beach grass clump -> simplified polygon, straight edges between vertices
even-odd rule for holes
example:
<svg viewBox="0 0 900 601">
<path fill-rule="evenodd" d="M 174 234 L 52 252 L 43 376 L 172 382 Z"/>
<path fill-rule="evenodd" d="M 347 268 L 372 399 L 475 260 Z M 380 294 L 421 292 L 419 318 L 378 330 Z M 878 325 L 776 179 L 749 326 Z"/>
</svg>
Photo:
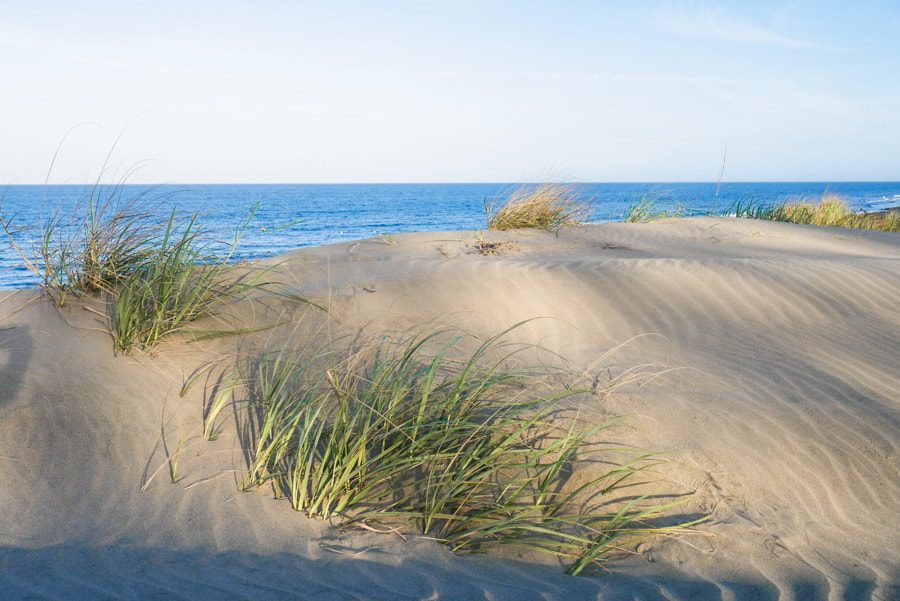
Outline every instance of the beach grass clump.
<svg viewBox="0 0 900 601">
<path fill-rule="evenodd" d="M 776 213 L 784 204 L 777 204 L 761 202 L 751 199 L 736 201 L 733 206 L 723 212 L 720 216 L 727 217 L 768 220 L 774 220 Z"/>
<path fill-rule="evenodd" d="M 688 210 L 682 206 L 678 206 L 673 210 L 658 210 L 655 199 L 645 195 L 628 206 L 624 215 L 624 221 L 633 223 L 653 221 L 666 218 L 707 215 L 765 220 L 820 226 L 862 229 L 896 232 L 900 231 L 900 210 L 890 210 L 872 213 L 858 212 L 851 210 L 844 197 L 831 193 L 826 193 L 816 202 L 769 202 L 750 199 L 737 201 L 727 209 L 716 211 Z"/>
<path fill-rule="evenodd" d="M 649 197 L 645 196 L 630 204 L 626 209 L 623 220 L 627 223 L 633 223 L 648 222 L 656 218 L 657 213 L 654 202 Z"/>
<path fill-rule="evenodd" d="M 546 183 L 533 187 L 522 187 L 512 192 L 499 209 L 495 213 L 493 205 L 486 205 L 489 229 L 503 231 L 515 229 L 530 228 L 557 231 L 563 227 L 583 224 L 591 214 L 591 207 L 582 201 L 576 187 L 567 185 Z"/>
<path fill-rule="evenodd" d="M 129 198 L 123 197 L 123 184 L 106 187 L 96 185 L 92 187 L 86 201 L 70 208 L 64 213 L 61 204 L 40 225 L 26 243 L 23 231 L 15 225 L 13 216 L 0 214 L 0 224 L 6 233 L 9 244 L 22 260 L 25 267 L 38 278 L 42 291 L 59 306 L 63 306 L 70 295 L 82 296 L 111 291 L 142 264 L 146 256 L 148 240 L 154 235 L 155 227 L 151 214 L 144 206 L 144 192 Z"/>
<path fill-rule="evenodd" d="M 857 212 L 850 209 L 845 198 L 833 193 L 825 193 L 818 202 L 801 202 L 774 204 L 747 202 L 739 202 L 727 213 L 739 218 L 749 218 L 827 227 L 836 227 L 894 232 L 900 231 L 900 212 L 893 210 L 874 213 Z"/>
<path fill-rule="evenodd" d="M 900 232 L 900 209 L 893 209 L 867 214 L 866 229 L 888 232 Z"/>
<path fill-rule="evenodd" d="M 688 210 L 682 204 L 678 204 L 674 210 L 662 210 L 658 208 L 657 199 L 650 195 L 645 195 L 632 202 L 626 209 L 623 219 L 625 223 L 644 223 L 662 219 L 684 217 L 690 214 Z"/>
<path fill-rule="evenodd" d="M 553 385 L 563 372 L 545 367 L 511 368 L 511 360 L 525 348 L 506 342 L 505 333 L 474 343 L 475 351 L 463 350 L 472 337 L 441 331 L 428 331 L 397 339 L 371 341 L 346 356 L 326 347 L 316 352 L 283 350 L 261 353 L 242 363 L 235 376 L 247 393 L 248 471 L 243 485 L 248 489 L 268 484 L 308 516 L 357 524 L 401 522 L 457 551 L 484 550 L 495 545 L 512 545 L 546 552 L 565 560 L 568 573 L 578 574 L 650 536 L 678 532 L 687 522 L 661 522 L 679 502 L 652 500 L 625 493 L 653 463 L 652 455 L 629 450 L 625 461 L 614 460 L 622 453 L 604 446 L 603 435 L 614 423 L 591 424 L 576 411 L 564 411 L 561 401 L 585 392 L 577 388 Z M 207 414 L 205 430 L 214 433 L 222 402 Z"/>
<path fill-rule="evenodd" d="M 215 314 L 222 306 L 255 290 L 268 290 L 275 284 L 267 279 L 273 268 L 234 267 L 230 262 L 256 209 L 252 208 L 247 218 L 239 227 L 231 245 L 214 245 L 208 235 L 196 225 L 197 215 L 181 215 L 174 208 L 167 217 L 147 202 L 146 191 L 128 198 L 123 195 L 123 184 L 105 187 L 98 184 L 91 188 L 86 202 L 64 207 L 63 203 L 27 237 L 14 223 L 12 217 L 0 216 L 0 221 L 11 246 L 20 256 L 26 268 L 39 278 L 42 291 L 58 306 L 63 307 L 71 296 L 106 300 L 105 317 L 117 351 L 152 347 L 165 336 L 184 331 L 197 319 Z M 233 327 L 217 331 L 222 335 L 242 331 Z M 279 294 L 293 300 L 307 301 L 298 295 Z"/>
<path fill-rule="evenodd" d="M 155 230 L 150 213 L 141 209 L 137 201 L 133 200 L 121 206 L 89 202 L 87 219 L 84 228 L 83 242 L 79 247 L 80 254 L 71 275 L 70 280 L 76 289 L 88 294 L 111 290 L 118 283 L 135 271 L 144 261 L 147 252 L 146 241 Z"/>
<path fill-rule="evenodd" d="M 183 224 L 178 224 L 174 209 L 161 235 L 143 254 L 143 259 L 113 291 L 109 305 L 110 327 L 116 348 L 123 351 L 151 347 L 164 337 L 182 331 L 199 318 L 211 315 L 222 305 L 268 285 L 264 277 L 270 270 L 236 270 L 229 262 L 240 240 L 240 227 L 228 252 L 220 254 L 211 251 L 202 231 L 196 228 L 196 216 L 192 216 Z"/>
</svg>

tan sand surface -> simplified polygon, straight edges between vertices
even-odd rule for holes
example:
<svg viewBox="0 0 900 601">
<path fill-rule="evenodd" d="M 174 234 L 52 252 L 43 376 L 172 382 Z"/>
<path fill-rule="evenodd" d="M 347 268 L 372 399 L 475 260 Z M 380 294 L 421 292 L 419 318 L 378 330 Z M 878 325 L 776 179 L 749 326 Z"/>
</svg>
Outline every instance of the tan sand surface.
<svg viewBox="0 0 900 601">
<path fill-rule="evenodd" d="M 96 315 L 75 304 L 61 312 L 27 292 L 0 293 L 0 598 L 309 599 L 900 599 L 900 235 L 739 220 L 703 218 L 644 224 L 604 224 L 547 232 L 483 233 L 486 242 L 506 242 L 495 256 L 472 252 L 481 234 L 472 232 L 414 234 L 300 250 L 280 258 L 285 280 L 330 308 L 329 328 L 404 328 L 434 318 L 486 333 L 538 316 L 514 334 L 586 366 L 612 348 L 631 341 L 607 360 L 611 371 L 649 362 L 669 370 L 650 384 L 623 389 L 594 408 L 599 414 L 628 416 L 630 442 L 669 454 L 662 474 L 675 486 L 696 490 L 695 506 L 712 514 L 701 534 L 651 543 L 638 555 L 609 565 L 613 572 L 570 578 L 556 564 L 512 556 L 454 556 L 434 541 L 346 530 L 301 516 L 267 490 L 239 493 L 235 483 L 243 465 L 239 445 L 230 431 L 211 443 L 200 440 L 202 397 L 178 395 L 185 377 L 211 353 L 238 343 L 232 340 L 203 345 L 169 342 L 151 356 L 116 357 Z M 181 440 L 179 482 L 171 484 L 165 462 Z M 266 320 L 260 304 L 238 306 L 247 322 Z M 309 324 L 325 323 L 321 312 L 307 310 Z"/>
</svg>

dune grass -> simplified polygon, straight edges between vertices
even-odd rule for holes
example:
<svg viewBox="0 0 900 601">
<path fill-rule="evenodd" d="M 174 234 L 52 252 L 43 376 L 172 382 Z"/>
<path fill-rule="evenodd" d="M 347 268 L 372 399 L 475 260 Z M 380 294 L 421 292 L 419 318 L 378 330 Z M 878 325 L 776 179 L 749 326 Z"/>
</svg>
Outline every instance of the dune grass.
<svg viewBox="0 0 900 601">
<path fill-rule="evenodd" d="M 644 196 L 639 199 L 631 203 L 627 208 L 624 215 L 623 221 L 627 223 L 633 223 L 646 222 L 660 218 L 659 213 L 656 209 L 655 204 L 649 196 Z"/>
<path fill-rule="evenodd" d="M 0 224 L 6 233 L 8 242 L 21 259 L 25 267 L 38 278 L 43 292 L 59 306 L 63 306 L 71 295 L 81 296 L 110 291 L 140 265 L 146 257 L 147 241 L 154 235 L 155 227 L 150 212 L 144 208 L 145 191 L 127 199 L 123 194 L 124 183 L 104 187 L 98 184 L 91 187 L 86 201 L 74 207 L 66 215 L 59 206 L 43 221 L 27 243 L 21 241 L 22 230 L 15 225 L 14 217 L 0 212 Z"/>
<path fill-rule="evenodd" d="M 603 446 L 603 434 L 614 422 L 594 424 L 562 406 L 564 400 L 586 392 L 576 387 L 559 385 L 564 372 L 546 367 L 511 367 L 523 347 L 506 342 L 506 332 L 482 341 L 469 353 L 470 337 L 440 330 L 367 342 L 346 356 L 328 345 L 314 352 L 284 350 L 261 353 L 241 363 L 225 393 L 241 388 L 247 395 L 246 424 L 249 464 L 243 487 L 270 486 L 308 516 L 348 523 L 399 522 L 458 551 L 484 550 L 495 545 L 512 545 L 549 553 L 566 561 L 568 573 L 578 574 L 650 536 L 677 532 L 689 525 L 687 521 L 661 523 L 679 502 L 652 501 L 626 493 L 654 463 L 652 455 L 627 449 L 625 461 L 616 462 L 624 450 Z M 215 433 L 223 402 L 219 393 L 206 415 L 205 431 Z"/>
<path fill-rule="evenodd" d="M 626 209 L 623 220 L 628 223 L 635 223 L 648 222 L 660 219 L 682 217 L 686 216 L 690 213 L 683 205 L 679 204 L 673 211 L 661 210 L 657 209 L 657 201 L 652 195 L 644 195 L 630 204 Z"/>
<path fill-rule="evenodd" d="M 817 203 L 807 202 L 772 204 L 748 202 L 739 202 L 727 213 L 739 218 L 749 218 L 794 223 L 810 225 L 896 232 L 900 231 L 900 211 L 889 211 L 874 213 L 863 213 L 852 211 L 843 197 L 832 193 L 825 193 Z"/>
<path fill-rule="evenodd" d="M 148 242 L 143 258 L 113 291 L 109 304 L 110 329 L 117 349 L 127 351 L 133 348 L 150 348 L 165 336 L 182 331 L 199 318 L 211 315 L 223 304 L 242 297 L 251 291 L 263 289 L 273 283 L 266 279 L 272 268 L 235 270 L 230 261 L 240 241 L 241 234 L 252 217 L 252 213 L 238 230 L 228 252 L 220 255 L 211 251 L 202 231 L 197 229 L 195 216 L 189 217 L 184 225 L 176 222 L 177 213 L 173 210 L 160 237 Z"/>
<path fill-rule="evenodd" d="M 546 183 L 533 187 L 522 187 L 512 192 L 498 210 L 494 211 L 494 205 L 490 204 L 486 205 L 488 228 L 501 231 L 524 228 L 531 228 L 557 231 L 563 227 L 582 224 L 590 217 L 591 208 L 581 200 L 577 191 L 573 186 Z"/>
<path fill-rule="evenodd" d="M 11 247 L 21 256 L 24 265 L 40 279 L 42 292 L 61 308 L 71 296 L 100 298 L 106 301 L 106 321 L 116 349 L 120 351 L 152 347 L 168 335 L 184 331 L 197 319 L 215 314 L 226 304 L 256 290 L 269 291 L 276 283 L 268 279 L 275 267 L 255 268 L 245 265 L 236 270 L 231 262 L 242 235 L 256 211 L 254 206 L 225 250 L 216 251 L 207 233 L 197 226 L 197 215 L 180 215 L 174 208 L 166 218 L 147 200 L 146 191 L 129 198 L 123 198 L 124 184 L 105 187 L 98 185 L 92 187 L 86 202 L 72 207 L 66 216 L 60 207 L 32 233 L 30 248 L 19 242 L 24 238 L 11 217 L 0 217 Z M 219 331 L 202 333 L 207 338 L 243 331 L 235 328 L 226 328 Z M 300 295 L 280 294 L 294 300 L 307 302 Z"/>
<path fill-rule="evenodd" d="M 647 222 L 665 218 L 707 215 L 765 220 L 820 226 L 875 230 L 891 232 L 900 232 L 900 210 L 890 210 L 876 213 L 856 212 L 850 209 L 845 199 L 833 193 L 826 193 L 816 202 L 783 202 L 779 203 L 750 200 L 737 201 L 730 207 L 720 211 L 688 211 L 681 206 L 672 211 L 657 210 L 655 200 L 645 196 L 628 207 L 624 216 L 625 222 Z"/>
</svg>

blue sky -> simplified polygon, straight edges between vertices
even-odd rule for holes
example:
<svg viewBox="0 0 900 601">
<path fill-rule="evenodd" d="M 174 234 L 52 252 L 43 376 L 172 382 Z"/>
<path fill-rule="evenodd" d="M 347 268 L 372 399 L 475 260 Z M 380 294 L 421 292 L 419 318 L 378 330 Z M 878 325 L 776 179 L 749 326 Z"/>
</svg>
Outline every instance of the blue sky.
<svg viewBox="0 0 900 601">
<path fill-rule="evenodd" d="M 415 182 L 514 181 L 550 178 L 583 181 L 715 181 L 727 146 L 726 180 L 900 180 L 900 2 L 599 2 L 458 0 L 381 2 L 15 2 L 0 0 L 0 184 L 42 182 L 60 138 L 74 125 L 87 122 L 67 137 L 50 181 L 83 181 L 96 172 L 117 133 L 125 128 L 112 162 L 119 168 L 149 160 L 132 179 L 137 182 Z"/>
</svg>

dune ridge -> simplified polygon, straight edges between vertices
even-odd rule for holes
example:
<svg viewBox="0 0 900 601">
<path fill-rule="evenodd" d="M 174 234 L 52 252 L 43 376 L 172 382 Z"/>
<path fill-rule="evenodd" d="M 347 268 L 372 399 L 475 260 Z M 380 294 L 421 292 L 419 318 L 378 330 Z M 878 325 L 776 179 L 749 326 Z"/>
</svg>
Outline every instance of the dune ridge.
<svg viewBox="0 0 900 601">
<path fill-rule="evenodd" d="M 701 535 L 652 543 L 643 555 L 616 562 L 612 573 L 578 578 L 563 576 L 555 565 L 526 563 L 514 555 L 455 557 L 434 542 L 339 529 L 301 517 L 267 491 L 237 493 L 236 474 L 243 464 L 233 439 L 199 442 L 200 398 L 178 396 L 185 376 L 202 360 L 207 345 L 165 344 L 157 357 L 114 357 L 109 336 L 98 329 L 95 317 L 76 306 L 61 313 L 29 292 L 0 295 L 0 372 L 0 586 L 13 598 L 401 598 L 570 599 L 893 598 L 900 595 L 900 536 L 894 523 L 900 512 L 900 238 L 893 234 L 716 218 L 698 218 L 647 224 L 601 224 L 548 232 L 452 232 L 405 235 L 299 250 L 279 258 L 287 282 L 329 306 L 330 317 L 342 327 L 404 327 L 439 317 L 485 333 L 536 317 L 515 334 L 585 365 L 616 345 L 631 342 L 611 359 L 610 370 L 651 362 L 671 369 L 647 386 L 627 388 L 590 410 L 628 417 L 636 426 L 630 441 L 669 454 L 665 477 L 697 491 L 697 502 L 713 516 Z M 164 458 L 184 439 L 179 482 L 170 484 Z M 473 252 L 477 237 L 506 244 L 496 256 Z"/>
</svg>

